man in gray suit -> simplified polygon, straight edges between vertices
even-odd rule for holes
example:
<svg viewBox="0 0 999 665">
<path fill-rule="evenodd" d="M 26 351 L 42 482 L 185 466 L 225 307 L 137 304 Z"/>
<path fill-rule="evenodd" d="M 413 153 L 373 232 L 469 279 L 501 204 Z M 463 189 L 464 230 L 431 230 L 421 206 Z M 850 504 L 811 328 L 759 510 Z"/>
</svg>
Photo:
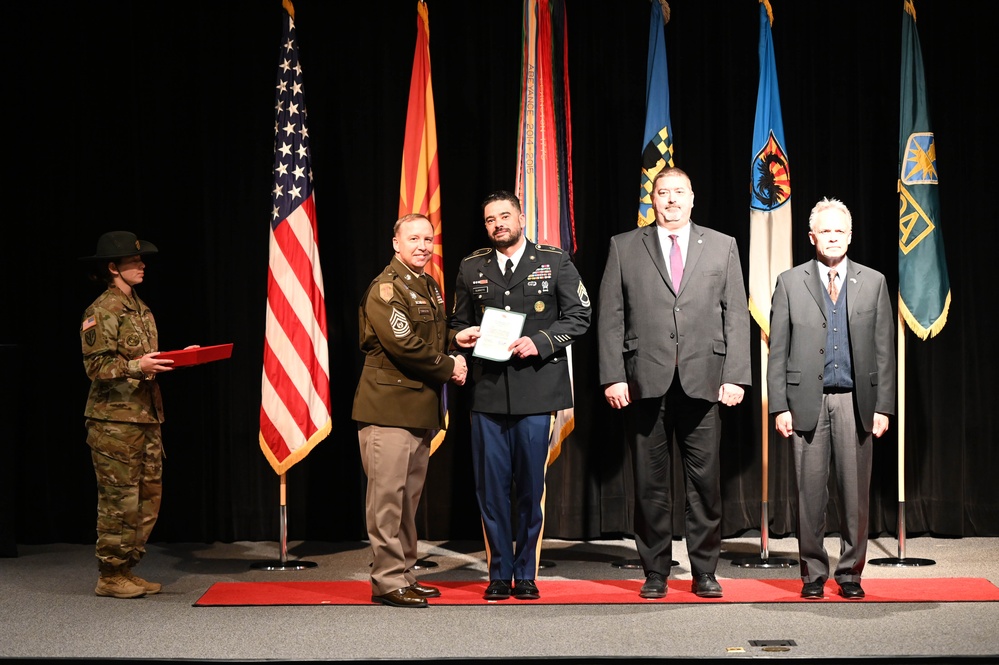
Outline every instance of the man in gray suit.
<svg viewBox="0 0 999 665">
<path fill-rule="evenodd" d="M 715 576 L 720 551 L 722 508 L 719 453 L 721 428 L 718 404 L 739 405 L 751 380 L 748 304 L 739 254 L 734 238 L 690 222 L 694 196 L 688 175 L 680 169 L 669 167 L 655 175 L 651 196 L 657 224 L 612 236 L 601 286 L 598 306 L 599 376 L 607 402 L 615 409 L 624 409 L 627 438 L 631 449 L 635 484 L 635 539 L 646 578 L 639 595 L 644 598 L 664 598 L 672 560 L 672 525 L 671 462 L 672 438 L 678 442 L 686 489 L 686 534 L 694 594 L 704 597 L 720 597 L 723 591 Z"/>
<path fill-rule="evenodd" d="M 872 470 L 872 435 L 879 438 L 887 429 L 895 408 L 894 317 L 884 274 L 845 258 L 852 236 L 852 216 L 840 200 L 824 198 L 815 205 L 809 217 L 809 239 L 816 249 L 816 258 L 780 274 L 772 298 L 768 376 L 769 408 L 779 434 L 791 438 L 798 487 L 797 530 L 803 598 L 822 598 L 829 573 L 829 559 L 824 547 L 830 466 L 834 462 L 839 499 L 840 555 L 834 576 L 845 599 L 861 599 L 865 594 L 859 582 L 866 560 L 869 514 L 869 488 Z"/>
</svg>

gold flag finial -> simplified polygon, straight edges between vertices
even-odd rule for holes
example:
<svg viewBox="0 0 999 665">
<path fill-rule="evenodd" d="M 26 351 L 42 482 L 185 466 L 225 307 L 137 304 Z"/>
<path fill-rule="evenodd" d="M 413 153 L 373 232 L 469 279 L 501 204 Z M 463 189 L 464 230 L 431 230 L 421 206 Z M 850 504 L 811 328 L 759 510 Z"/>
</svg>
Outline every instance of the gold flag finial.
<svg viewBox="0 0 999 665">
<path fill-rule="evenodd" d="M 767 13 L 769 22 L 772 27 L 773 21 L 773 15 L 772 8 L 770 4 L 769 0 L 760 0 L 761 4 L 765 6 Z"/>
<path fill-rule="evenodd" d="M 291 0 L 282 0 L 282 5 L 292 19 L 294 19 L 294 8 Z"/>
<path fill-rule="evenodd" d="M 663 17 L 663 21 L 664 25 L 669 23 L 670 17 L 670 8 L 666 0 L 658 0 L 659 4 L 660 4 Z"/>
</svg>

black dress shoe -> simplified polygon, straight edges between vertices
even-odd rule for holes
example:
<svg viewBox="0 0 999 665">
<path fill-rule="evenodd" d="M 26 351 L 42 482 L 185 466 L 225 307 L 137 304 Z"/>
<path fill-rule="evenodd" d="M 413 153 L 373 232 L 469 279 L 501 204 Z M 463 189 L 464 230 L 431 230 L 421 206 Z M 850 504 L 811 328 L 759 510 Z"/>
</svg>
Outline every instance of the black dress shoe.
<svg viewBox="0 0 999 665">
<path fill-rule="evenodd" d="M 410 588 L 406 587 L 389 592 L 385 594 L 372 596 L 372 601 L 395 607 L 411 608 L 428 606 L 426 599 L 419 596 L 412 592 Z"/>
<path fill-rule="evenodd" d="M 516 580 L 512 592 L 514 598 L 522 600 L 535 600 L 540 598 L 540 594 L 538 589 L 534 580 Z"/>
<path fill-rule="evenodd" d="M 422 585 L 418 582 L 415 582 L 409 586 L 408 589 L 421 598 L 435 598 L 441 596 L 441 591 L 435 587 Z"/>
<path fill-rule="evenodd" d="M 485 600 L 503 600 L 509 598 L 511 589 L 508 582 L 500 580 L 491 580 L 485 592 L 484 597 Z"/>
<path fill-rule="evenodd" d="M 847 599 L 862 599 L 866 596 L 864 590 L 858 582 L 844 582 L 840 584 L 840 595 Z"/>
<path fill-rule="evenodd" d="M 824 581 L 805 582 L 802 587 L 801 596 L 802 598 L 815 599 L 820 599 L 824 597 Z"/>
<path fill-rule="evenodd" d="M 656 572 L 648 572 L 645 581 L 642 586 L 639 593 L 640 597 L 650 599 L 664 598 L 667 593 L 667 586 L 665 576 Z"/>
<path fill-rule="evenodd" d="M 710 598 L 722 597 L 723 594 L 721 585 L 718 583 L 714 574 L 706 573 L 694 575 L 692 583 L 692 592 L 699 597 Z"/>
</svg>

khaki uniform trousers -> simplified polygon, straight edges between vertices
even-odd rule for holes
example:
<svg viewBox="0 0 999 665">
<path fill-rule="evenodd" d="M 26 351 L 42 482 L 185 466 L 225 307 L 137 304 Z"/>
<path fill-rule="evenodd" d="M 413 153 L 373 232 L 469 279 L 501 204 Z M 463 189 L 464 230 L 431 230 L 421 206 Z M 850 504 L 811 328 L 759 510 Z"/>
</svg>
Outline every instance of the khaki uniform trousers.
<svg viewBox="0 0 999 665">
<path fill-rule="evenodd" d="M 416 514 L 424 486 L 428 465 L 432 430 L 369 425 L 358 427 L 358 434 L 362 464 L 367 480 L 365 517 L 372 554 L 371 583 L 373 595 L 382 595 L 411 585 L 417 581 L 413 569 L 417 559 L 418 541 Z"/>
</svg>

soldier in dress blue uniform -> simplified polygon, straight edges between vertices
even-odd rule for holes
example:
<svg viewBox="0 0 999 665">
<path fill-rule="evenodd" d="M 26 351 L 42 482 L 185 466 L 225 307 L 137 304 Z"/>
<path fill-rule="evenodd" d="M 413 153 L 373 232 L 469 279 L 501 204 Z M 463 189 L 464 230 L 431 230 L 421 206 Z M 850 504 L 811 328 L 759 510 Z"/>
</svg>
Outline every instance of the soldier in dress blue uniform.
<svg viewBox="0 0 999 665">
<path fill-rule="evenodd" d="M 468 383 L 471 391 L 471 447 L 477 498 L 484 529 L 490 582 L 484 595 L 487 600 L 540 598 L 536 580 L 544 521 L 545 475 L 555 412 L 574 406 L 566 348 L 589 328 L 591 317 L 590 299 L 570 256 L 558 247 L 527 243 L 523 235 L 524 217 L 518 197 L 506 190 L 491 193 L 483 203 L 484 224 L 493 246 L 477 250 L 462 260 L 457 277 L 450 327 L 458 332 L 481 324 L 486 307 L 526 314 L 522 335 L 510 345 L 511 359 L 501 362 L 473 356 L 470 360 Z M 511 487 L 515 495 L 517 534 L 512 533 Z"/>
</svg>

